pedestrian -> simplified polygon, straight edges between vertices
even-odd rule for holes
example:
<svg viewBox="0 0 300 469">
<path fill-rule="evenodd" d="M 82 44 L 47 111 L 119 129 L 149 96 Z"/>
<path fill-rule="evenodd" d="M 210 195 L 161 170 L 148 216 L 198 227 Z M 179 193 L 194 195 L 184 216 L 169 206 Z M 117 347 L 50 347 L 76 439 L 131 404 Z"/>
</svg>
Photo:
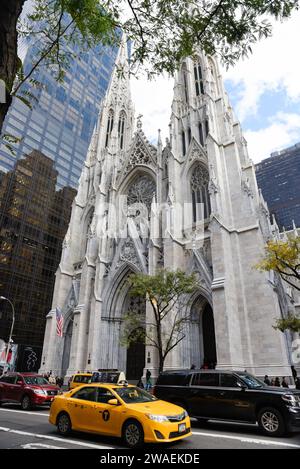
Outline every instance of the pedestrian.
<svg viewBox="0 0 300 469">
<path fill-rule="evenodd" d="M 297 371 L 296 371 L 294 366 L 292 365 L 291 367 L 293 378 L 296 384 L 297 375 Z"/>
<path fill-rule="evenodd" d="M 192 364 L 190 368 L 192 370 L 196 369 L 195 368 L 195 364 Z"/>
<path fill-rule="evenodd" d="M 289 387 L 285 377 L 283 377 L 281 384 L 282 387 L 288 388 Z"/>
<path fill-rule="evenodd" d="M 138 387 L 143 389 L 144 387 L 142 379 L 142 377 L 140 377 L 139 382 L 138 380 L 137 387 Z"/>
<path fill-rule="evenodd" d="M 300 390 L 300 379 L 298 376 L 295 381 L 296 389 L 299 390 Z"/>
<path fill-rule="evenodd" d="M 145 388 L 146 390 L 150 390 L 152 386 L 151 377 L 151 373 L 149 369 L 147 369 L 146 376 L 146 384 Z"/>
<path fill-rule="evenodd" d="M 271 383 L 269 379 L 268 375 L 265 375 L 264 379 L 264 383 L 269 386 L 271 385 Z"/>
<path fill-rule="evenodd" d="M 279 377 L 276 377 L 275 379 L 274 386 L 280 387 L 280 382 Z"/>
</svg>

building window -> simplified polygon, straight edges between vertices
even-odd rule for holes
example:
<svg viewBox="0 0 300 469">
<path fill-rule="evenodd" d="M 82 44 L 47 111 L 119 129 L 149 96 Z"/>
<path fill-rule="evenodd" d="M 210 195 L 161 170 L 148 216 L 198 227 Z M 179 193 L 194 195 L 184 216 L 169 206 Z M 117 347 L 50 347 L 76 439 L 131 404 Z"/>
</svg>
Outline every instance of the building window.
<svg viewBox="0 0 300 469">
<path fill-rule="evenodd" d="M 204 86 L 203 79 L 202 70 L 201 66 L 199 62 L 196 62 L 194 65 L 194 76 L 195 82 L 196 96 L 199 96 L 200 94 L 204 94 Z"/>
<path fill-rule="evenodd" d="M 199 133 L 199 140 L 201 145 L 204 146 L 204 141 L 203 128 L 202 123 L 199 122 L 199 127 L 198 125 Z"/>
<path fill-rule="evenodd" d="M 123 149 L 124 145 L 124 139 L 125 123 L 126 115 L 124 111 L 121 111 L 119 118 L 118 127 L 118 131 L 119 145 L 120 149 Z"/>
<path fill-rule="evenodd" d="M 182 148 L 183 156 L 185 156 L 186 152 L 185 134 L 185 133 L 183 130 L 181 135 L 182 139 Z"/>
<path fill-rule="evenodd" d="M 188 141 L 190 145 L 191 142 L 191 129 L 189 126 L 188 131 Z"/>
<path fill-rule="evenodd" d="M 185 64 L 183 64 L 182 69 L 183 86 L 184 94 L 184 98 L 187 104 L 188 100 L 188 84 L 187 73 L 187 69 Z"/>
<path fill-rule="evenodd" d="M 209 122 L 207 118 L 205 121 L 205 125 L 206 139 L 209 133 Z"/>
<path fill-rule="evenodd" d="M 207 169 L 203 166 L 199 164 L 195 168 L 192 174 L 191 179 L 192 206 L 193 212 L 193 222 L 194 222 L 209 218 L 211 211 L 210 201 L 208 189 L 209 175 Z"/>
<path fill-rule="evenodd" d="M 105 147 L 109 146 L 108 145 L 111 134 L 113 128 L 114 114 L 112 110 L 109 111 L 107 126 L 107 130 L 106 137 Z"/>
</svg>

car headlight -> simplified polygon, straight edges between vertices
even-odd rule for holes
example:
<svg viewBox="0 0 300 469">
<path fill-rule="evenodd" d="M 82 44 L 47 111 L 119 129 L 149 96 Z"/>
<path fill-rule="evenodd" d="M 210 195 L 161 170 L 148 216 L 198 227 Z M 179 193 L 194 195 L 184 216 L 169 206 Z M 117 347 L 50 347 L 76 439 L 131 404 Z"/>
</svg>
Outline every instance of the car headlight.
<svg viewBox="0 0 300 469">
<path fill-rule="evenodd" d="M 45 390 L 41 389 L 35 389 L 34 392 L 35 394 L 40 395 L 47 395 L 47 392 Z"/>
<path fill-rule="evenodd" d="M 185 418 L 189 416 L 187 411 L 185 409 L 184 411 L 184 418 Z"/>
<path fill-rule="evenodd" d="M 297 395 L 289 394 L 285 394 L 281 396 L 284 401 L 293 406 L 300 406 L 300 397 Z"/>
<path fill-rule="evenodd" d="M 162 415 L 147 414 L 147 417 L 151 420 L 158 422 L 168 422 L 168 418 L 166 416 Z"/>
</svg>

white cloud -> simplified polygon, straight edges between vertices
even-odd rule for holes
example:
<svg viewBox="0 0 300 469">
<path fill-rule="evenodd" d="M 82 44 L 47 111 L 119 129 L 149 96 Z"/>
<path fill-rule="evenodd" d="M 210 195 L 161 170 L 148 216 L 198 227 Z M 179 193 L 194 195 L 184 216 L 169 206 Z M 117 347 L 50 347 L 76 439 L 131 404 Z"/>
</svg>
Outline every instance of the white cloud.
<svg viewBox="0 0 300 469">
<path fill-rule="evenodd" d="M 144 78 L 136 79 L 133 78 L 131 82 L 132 97 L 135 105 L 136 115 L 140 113 L 142 114 L 143 129 L 147 137 L 154 143 L 156 143 L 158 134 L 158 129 L 162 129 L 162 139 L 169 137 L 168 128 L 171 112 L 171 106 L 173 95 L 173 80 L 162 76 L 154 80 L 149 81 Z"/>
<path fill-rule="evenodd" d="M 300 41 L 300 12 L 296 12 L 290 19 L 282 23 L 275 23 L 272 37 L 261 41 L 253 47 L 253 54 L 249 58 L 241 61 L 227 71 L 223 71 L 223 78 L 231 80 L 235 94 L 237 87 L 242 90 L 235 110 L 238 118 L 242 121 L 247 116 L 255 114 L 258 110 L 260 99 L 265 92 L 281 90 L 285 93 L 287 100 L 295 101 L 300 100 L 300 62 L 298 56 L 297 48 Z M 173 91 L 173 80 L 164 77 L 160 77 L 155 80 L 148 82 L 144 77 L 138 80 L 132 79 L 132 93 L 137 113 L 143 114 L 143 128 L 150 141 L 157 143 L 157 129 L 161 128 L 163 140 L 168 136 L 168 129 Z M 300 127 L 297 114 L 275 114 L 271 122 L 267 120 L 262 123 L 262 128 L 255 131 L 246 128 L 244 133 L 248 143 L 250 155 L 255 162 L 269 156 L 271 152 L 291 145 L 300 140 Z M 276 108 L 273 101 L 272 108 Z M 264 115 L 269 113 L 264 111 Z"/>
<path fill-rule="evenodd" d="M 253 54 L 247 59 L 241 61 L 224 73 L 224 78 L 231 80 L 233 85 L 242 85 L 242 90 L 236 111 L 238 118 L 242 121 L 246 117 L 257 112 L 260 99 L 264 92 L 269 91 L 273 91 L 284 90 L 288 98 L 295 101 L 300 99 L 300 63 L 298 57 L 297 48 L 300 41 L 300 12 L 295 12 L 291 18 L 281 23 L 275 23 L 273 27 L 273 37 L 262 40 L 253 47 Z"/>
<path fill-rule="evenodd" d="M 272 120 L 269 125 L 256 131 L 249 130 L 244 133 L 245 137 L 248 142 L 249 155 L 255 163 L 259 162 L 262 158 L 267 158 L 274 151 L 280 150 L 283 148 L 289 147 L 300 140 L 300 114 L 290 114 L 278 112 Z"/>
</svg>

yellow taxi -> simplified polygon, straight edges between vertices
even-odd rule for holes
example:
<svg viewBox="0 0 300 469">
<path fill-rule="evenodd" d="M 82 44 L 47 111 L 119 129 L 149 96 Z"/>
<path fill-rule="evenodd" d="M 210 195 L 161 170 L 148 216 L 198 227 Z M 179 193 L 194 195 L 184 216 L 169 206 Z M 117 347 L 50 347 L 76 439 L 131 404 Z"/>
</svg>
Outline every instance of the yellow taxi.
<svg viewBox="0 0 300 469">
<path fill-rule="evenodd" d="M 185 438 L 191 435 L 191 428 L 190 419 L 186 411 L 178 406 L 158 399 L 142 389 L 132 385 L 124 385 L 93 383 L 81 387 L 55 397 L 50 408 L 49 422 L 57 427 L 59 434 L 66 435 L 73 430 L 118 437 L 122 437 L 127 445 L 132 448 L 137 448 L 142 446 L 144 442 L 154 443 L 171 442 Z"/>
<path fill-rule="evenodd" d="M 85 384 L 91 383 L 92 375 L 92 373 L 77 373 L 72 376 L 69 382 L 69 390 L 71 390 L 77 387 L 81 386 Z"/>
</svg>

